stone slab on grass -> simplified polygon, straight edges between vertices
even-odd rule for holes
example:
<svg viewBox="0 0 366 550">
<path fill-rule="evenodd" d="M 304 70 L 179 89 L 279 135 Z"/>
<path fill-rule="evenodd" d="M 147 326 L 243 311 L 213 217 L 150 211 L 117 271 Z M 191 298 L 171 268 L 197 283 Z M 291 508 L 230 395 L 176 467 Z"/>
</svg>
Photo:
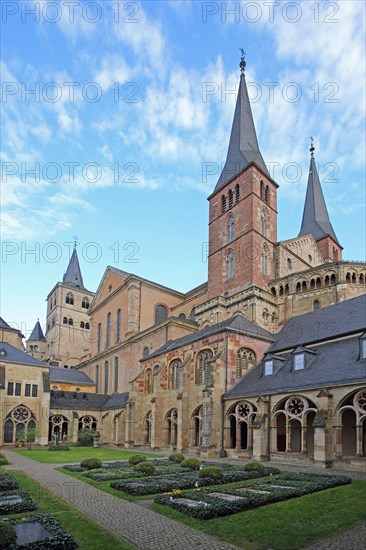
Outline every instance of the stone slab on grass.
<svg viewBox="0 0 366 550">
<path fill-rule="evenodd" d="M 14 526 L 17 536 L 16 542 L 19 546 L 43 540 L 52 536 L 44 527 L 41 523 L 37 522 L 28 522 L 26 523 L 18 524 Z"/>
</svg>

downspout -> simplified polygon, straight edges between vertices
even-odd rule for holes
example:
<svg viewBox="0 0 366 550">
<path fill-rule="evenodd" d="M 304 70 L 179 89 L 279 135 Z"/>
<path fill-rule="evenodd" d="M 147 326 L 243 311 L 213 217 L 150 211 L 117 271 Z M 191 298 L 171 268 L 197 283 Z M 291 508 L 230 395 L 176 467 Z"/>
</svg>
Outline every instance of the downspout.
<svg viewBox="0 0 366 550">
<path fill-rule="evenodd" d="M 220 458 L 227 458 L 227 453 L 224 447 L 224 419 L 225 421 L 224 408 L 225 403 L 224 400 L 224 395 L 227 391 L 228 381 L 228 333 L 226 330 L 225 345 L 225 355 L 226 353 L 225 360 L 225 389 L 224 394 L 221 395 L 221 441 Z"/>
<path fill-rule="evenodd" d="M 268 419 L 267 438 L 267 460 L 270 461 L 271 457 L 271 409 L 272 411 L 271 404 L 271 394 L 269 394 L 268 405 Z"/>
</svg>

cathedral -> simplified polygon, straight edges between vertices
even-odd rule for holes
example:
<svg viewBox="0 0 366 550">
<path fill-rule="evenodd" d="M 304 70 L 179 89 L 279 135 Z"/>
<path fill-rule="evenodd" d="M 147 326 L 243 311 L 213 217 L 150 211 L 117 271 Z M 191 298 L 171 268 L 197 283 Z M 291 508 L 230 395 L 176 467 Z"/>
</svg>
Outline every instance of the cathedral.
<svg viewBox="0 0 366 550">
<path fill-rule="evenodd" d="M 71 443 L 76 442 L 79 429 L 86 427 L 100 431 L 102 444 L 115 444 L 128 448 L 175 449 L 204 457 L 224 456 L 277 461 L 300 461 L 330 467 L 364 468 L 366 459 L 366 395 L 365 380 L 366 358 L 366 264 L 341 261 L 343 249 L 332 226 L 317 171 L 314 143 L 310 148 L 310 162 L 306 198 L 298 236 L 284 241 L 277 241 L 277 184 L 270 176 L 259 147 L 246 84 L 244 58 L 240 62 L 240 81 L 226 161 L 209 201 L 208 282 L 184 293 L 108 265 L 95 293 L 85 288 L 75 246 L 63 279 L 48 293 L 45 335 L 38 320 L 23 350 L 23 335 L 0 319 L 0 445 L 15 445 L 18 431 L 31 426 L 38 429 L 37 443 L 47 446 L 55 434 Z"/>
</svg>

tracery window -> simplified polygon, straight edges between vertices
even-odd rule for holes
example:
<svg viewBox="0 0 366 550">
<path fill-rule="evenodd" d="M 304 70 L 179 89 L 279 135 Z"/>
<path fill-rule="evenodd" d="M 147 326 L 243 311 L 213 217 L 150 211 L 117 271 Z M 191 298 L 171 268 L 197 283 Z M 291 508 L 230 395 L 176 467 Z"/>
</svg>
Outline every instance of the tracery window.
<svg viewBox="0 0 366 550">
<path fill-rule="evenodd" d="M 256 358 L 255 354 L 252 350 L 245 348 L 240 348 L 237 353 L 237 358 L 236 375 L 238 378 L 243 376 L 246 371 L 256 363 Z"/>
<path fill-rule="evenodd" d="M 207 384 L 209 376 L 209 362 L 211 358 L 212 360 L 213 355 L 212 351 L 208 349 L 200 351 L 197 358 L 196 367 L 196 384 Z"/>
</svg>

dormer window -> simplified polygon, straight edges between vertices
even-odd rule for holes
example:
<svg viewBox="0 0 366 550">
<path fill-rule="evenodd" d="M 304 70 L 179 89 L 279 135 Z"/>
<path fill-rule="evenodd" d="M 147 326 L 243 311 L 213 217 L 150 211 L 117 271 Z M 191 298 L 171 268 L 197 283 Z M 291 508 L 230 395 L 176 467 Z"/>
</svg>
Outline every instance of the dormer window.
<svg viewBox="0 0 366 550">
<path fill-rule="evenodd" d="M 366 333 L 364 333 L 360 340 L 360 359 L 366 359 Z M 1 353 L 2 349 L 1 351 L 0 349 L 0 355 Z"/>
<path fill-rule="evenodd" d="M 305 365 L 305 358 L 303 353 L 298 353 L 293 356 L 293 370 L 295 371 L 304 369 Z"/>
<path fill-rule="evenodd" d="M 264 375 L 267 376 L 272 375 L 273 373 L 273 360 L 266 360 L 264 363 Z"/>
<path fill-rule="evenodd" d="M 5 348 L 1 348 L 0 351 L 0 356 L 4 357 L 5 356 L 7 355 Z"/>
</svg>

